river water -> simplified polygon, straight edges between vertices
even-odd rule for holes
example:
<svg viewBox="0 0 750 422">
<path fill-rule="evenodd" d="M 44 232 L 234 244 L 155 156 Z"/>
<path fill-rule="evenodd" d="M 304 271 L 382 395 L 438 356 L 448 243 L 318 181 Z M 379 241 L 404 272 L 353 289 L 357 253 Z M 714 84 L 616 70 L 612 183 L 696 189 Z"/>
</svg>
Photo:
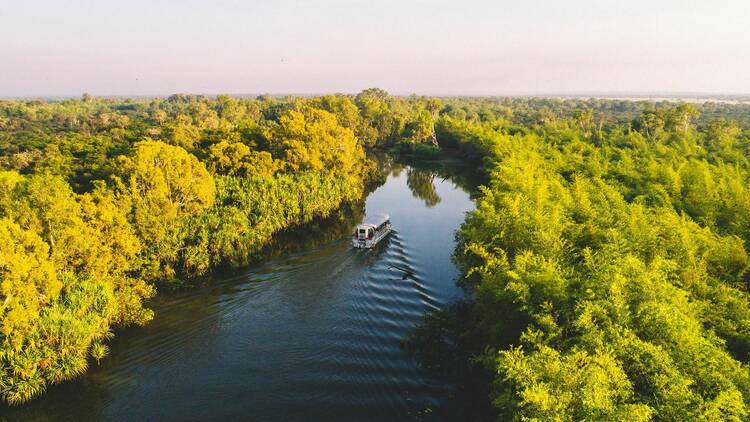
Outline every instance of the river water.
<svg viewBox="0 0 750 422">
<path fill-rule="evenodd" d="M 368 196 L 364 204 L 327 222 L 281 238 L 279 251 L 264 262 L 215 280 L 207 287 L 162 294 L 149 304 L 157 315 L 149 325 L 120 331 L 112 342 L 110 355 L 79 379 L 50 388 L 44 396 L 22 407 L 2 410 L 8 420 L 302 420 L 351 421 L 380 420 L 450 420 L 457 408 L 456 387 L 421 369 L 401 344 L 425 313 L 459 299 L 463 292 L 455 285 L 459 274 L 450 258 L 455 246 L 454 233 L 473 205 L 466 186 L 472 186 L 456 175 L 462 172 L 445 163 L 424 169 L 382 161 L 387 181 Z M 369 213 L 388 212 L 395 231 L 374 250 L 353 250 L 348 235 L 361 218 L 364 210 Z"/>
</svg>

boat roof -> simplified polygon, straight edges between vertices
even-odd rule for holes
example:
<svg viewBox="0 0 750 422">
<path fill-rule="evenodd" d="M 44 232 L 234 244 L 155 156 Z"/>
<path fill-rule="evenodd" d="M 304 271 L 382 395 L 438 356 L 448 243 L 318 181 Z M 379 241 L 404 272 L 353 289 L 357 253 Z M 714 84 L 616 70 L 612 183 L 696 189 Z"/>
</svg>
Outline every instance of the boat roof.
<svg viewBox="0 0 750 422">
<path fill-rule="evenodd" d="M 364 221 L 360 226 L 372 226 L 376 227 L 388 221 L 390 218 L 388 214 L 377 214 L 370 216 L 366 217 Z"/>
</svg>

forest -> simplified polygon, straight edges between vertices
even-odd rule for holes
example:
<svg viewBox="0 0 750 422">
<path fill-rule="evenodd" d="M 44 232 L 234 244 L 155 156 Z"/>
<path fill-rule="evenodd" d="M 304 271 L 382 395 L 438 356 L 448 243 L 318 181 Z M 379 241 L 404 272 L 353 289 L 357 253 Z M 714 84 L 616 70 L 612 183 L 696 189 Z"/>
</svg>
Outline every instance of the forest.
<svg viewBox="0 0 750 422">
<path fill-rule="evenodd" d="M 177 288 L 222 269 L 250 264 L 275 235 L 331 214 L 345 204 L 357 202 L 381 176 L 368 154 L 376 150 L 426 159 L 448 154 L 478 165 L 488 181 L 476 194 L 476 207 L 459 230 L 455 259 L 465 276 L 462 282 L 470 295 L 458 316 L 450 316 L 451 309 L 430 315 L 414 335 L 476 375 L 492 417 L 502 420 L 744 420 L 750 409 L 750 311 L 748 242 L 750 238 L 750 106 L 713 103 L 700 105 L 603 100 L 562 100 L 538 98 L 459 98 L 395 97 L 377 88 L 356 94 L 312 97 L 213 97 L 176 95 L 166 98 L 132 99 L 84 97 L 57 101 L 0 100 L 0 384 L 3 401 L 12 405 L 31 400 L 52 385 L 78 376 L 107 355 L 109 341 L 119 328 L 147 323 L 153 316 L 146 303 L 159 290 Z M 427 192 L 425 202 L 440 200 Z"/>
<path fill-rule="evenodd" d="M 473 351 L 465 354 L 466 364 L 481 367 L 487 375 L 490 404 L 500 420 L 746 420 L 750 403 L 750 314 L 748 242 L 750 238 L 749 135 L 742 108 L 731 113 L 742 121 L 711 115 L 715 109 L 684 104 L 661 107 L 647 106 L 637 114 L 608 113 L 600 107 L 581 108 L 570 113 L 542 113 L 531 122 L 506 111 L 467 119 L 462 112 L 445 115 L 438 123 L 438 139 L 468 159 L 480 161 L 489 179 L 459 232 L 458 260 L 474 299 L 462 313 L 460 327 L 441 328 Z M 421 335 L 435 340 L 436 334 L 422 331 Z"/>
</svg>

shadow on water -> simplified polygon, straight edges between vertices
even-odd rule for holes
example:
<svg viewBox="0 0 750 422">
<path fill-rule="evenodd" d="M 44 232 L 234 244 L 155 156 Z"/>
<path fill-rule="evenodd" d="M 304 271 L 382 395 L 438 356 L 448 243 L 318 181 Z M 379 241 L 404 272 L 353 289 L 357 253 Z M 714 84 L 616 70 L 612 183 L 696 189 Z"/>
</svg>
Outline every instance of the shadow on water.
<svg viewBox="0 0 750 422">
<path fill-rule="evenodd" d="M 500 300 L 492 306 L 496 309 L 501 309 L 503 317 L 490 321 L 482 317 L 472 300 L 464 299 L 426 314 L 415 329 L 410 332 L 404 343 L 405 348 L 416 359 L 420 366 L 437 377 L 456 386 L 455 397 L 451 404 L 456 406 L 450 410 L 455 420 L 474 421 L 484 421 L 512 419 L 512 414 L 499 415 L 498 408 L 512 409 L 512 406 L 505 406 L 498 402 L 491 404 L 490 397 L 499 395 L 492 388 L 502 388 L 495 384 L 497 361 L 496 350 L 505 350 L 513 344 L 517 344 L 522 331 L 529 323 L 512 303 L 506 303 Z"/>
<path fill-rule="evenodd" d="M 437 318 L 429 315 L 463 299 L 463 290 L 455 285 L 460 275 L 451 259 L 455 244 L 454 233 L 473 206 L 469 195 L 476 187 L 456 163 L 403 164 L 386 157 L 378 161 L 385 182 L 368 195 L 366 202 L 351 204 L 324 220 L 280 234 L 266 252 L 264 261 L 214 277 L 210 284 L 159 295 L 149 305 L 157 315 L 149 325 L 121 330 L 110 344 L 111 354 L 79 379 L 50 388 L 44 396 L 22 407 L 0 409 L 3 420 L 214 420 L 223 419 L 280 420 L 456 420 L 463 416 L 461 378 L 431 371 L 430 354 L 403 344 L 406 338 L 429 338 L 422 322 Z M 353 250 L 349 235 L 365 213 L 389 212 L 395 230 L 373 250 Z"/>
<path fill-rule="evenodd" d="M 424 370 L 454 386 L 447 414 L 453 420 L 476 421 L 489 421 L 513 416 L 499 415 L 497 409 L 490 400 L 496 373 L 497 360 L 496 350 L 506 349 L 513 344 L 517 344 L 522 331 L 529 323 L 521 312 L 517 312 L 514 305 L 501 299 L 490 305 L 497 309 L 504 309 L 505 318 L 488 321 L 483 319 L 471 297 L 471 282 L 460 277 L 456 283 L 465 291 L 466 296 L 442 307 L 428 311 L 403 341 L 402 345 Z M 486 176 L 467 169 L 465 163 L 448 159 L 432 162 L 390 162 L 390 171 L 396 174 L 406 170 L 407 183 L 414 197 L 424 201 L 425 207 L 432 207 L 440 203 L 442 199 L 435 189 L 436 181 L 444 182 L 447 178 L 475 198 L 478 186 L 487 183 Z M 487 345 L 492 345 L 492 349 L 487 349 Z"/>
</svg>

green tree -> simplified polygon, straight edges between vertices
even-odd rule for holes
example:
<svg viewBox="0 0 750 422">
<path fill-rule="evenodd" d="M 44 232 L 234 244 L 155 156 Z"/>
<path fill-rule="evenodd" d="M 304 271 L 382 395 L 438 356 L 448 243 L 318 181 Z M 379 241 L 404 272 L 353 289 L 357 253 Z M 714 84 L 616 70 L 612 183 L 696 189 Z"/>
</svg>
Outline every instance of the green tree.
<svg viewBox="0 0 750 422">
<path fill-rule="evenodd" d="M 167 278 L 175 275 L 174 263 L 178 260 L 178 250 L 183 234 L 180 224 L 183 219 L 212 205 L 214 201 L 215 189 L 214 180 L 203 163 L 180 147 L 168 145 L 157 141 L 146 140 L 135 144 L 133 157 L 120 156 L 119 163 L 117 184 L 124 201 L 130 201 L 132 209 L 131 217 L 140 239 L 144 242 L 147 250 L 147 262 L 145 270 L 148 278 L 156 277 L 158 273 Z"/>
<path fill-rule="evenodd" d="M 364 157 L 363 151 L 351 129 L 340 126 L 335 116 L 328 112 L 307 106 L 303 106 L 298 109 L 286 110 L 280 114 L 278 123 L 269 124 L 266 130 L 266 136 L 274 156 L 284 164 L 287 170 L 294 171 L 310 170 L 319 171 L 334 171 L 344 174 L 351 174 L 355 173 Z"/>
</svg>

